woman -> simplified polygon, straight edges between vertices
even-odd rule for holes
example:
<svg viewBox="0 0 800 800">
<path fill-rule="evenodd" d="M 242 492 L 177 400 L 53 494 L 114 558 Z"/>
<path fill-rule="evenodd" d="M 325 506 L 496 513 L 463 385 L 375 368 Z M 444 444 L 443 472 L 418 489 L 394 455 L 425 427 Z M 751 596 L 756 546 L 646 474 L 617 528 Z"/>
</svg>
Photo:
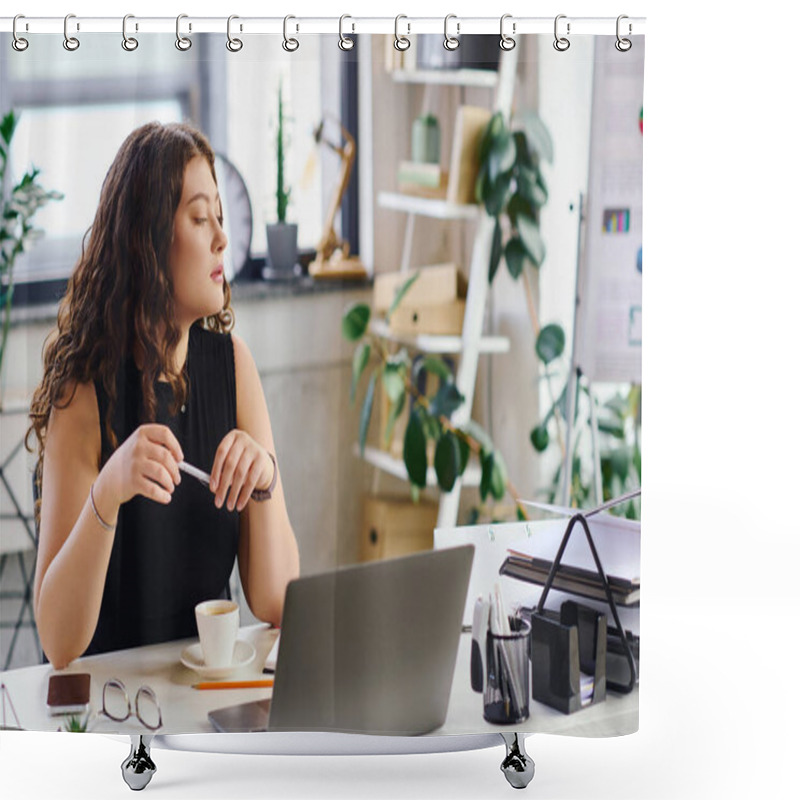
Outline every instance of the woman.
<svg viewBox="0 0 800 800">
<path fill-rule="evenodd" d="M 197 635 L 193 609 L 197 602 L 225 595 L 236 555 L 245 596 L 254 615 L 264 622 L 280 623 L 286 584 L 299 574 L 298 549 L 287 513 L 267 408 L 256 366 L 246 344 L 230 332 L 234 321 L 221 257 L 226 246 L 212 150 L 203 135 L 186 125 L 150 123 L 128 135 L 105 178 L 95 219 L 58 312 L 57 328 L 44 347 L 44 376 L 32 399 L 30 430 L 38 438 L 39 538 L 34 590 L 34 611 L 43 651 L 57 669 L 79 656 Z M 178 469 L 183 461 L 211 474 L 209 487 Z"/>
</svg>

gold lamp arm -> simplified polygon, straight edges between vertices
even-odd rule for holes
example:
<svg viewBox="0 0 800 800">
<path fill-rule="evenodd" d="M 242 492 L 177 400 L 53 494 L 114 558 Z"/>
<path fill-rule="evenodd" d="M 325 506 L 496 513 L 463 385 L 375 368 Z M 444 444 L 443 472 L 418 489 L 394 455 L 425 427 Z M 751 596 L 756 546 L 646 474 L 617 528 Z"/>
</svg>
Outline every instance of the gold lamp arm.
<svg viewBox="0 0 800 800">
<path fill-rule="evenodd" d="M 317 143 L 325 144 L 339 156 L 341 162 L 338 179 L 329 206 L 315 260 L 310 267 L 311 273 L 317 277 L 366 277 L 366 272 L 358 259 L 349 257 L 349 242 L 339 239 L 335 231 L 335 220 L 349 182 L 356 155 L 356 145 L 354 137 L 347 131 L 339 120 L 329 114 L 325 113 L 314 134 Z M 338 145 L 323 136 L 326 119 L 331 119 L 338 127 L 345 145 Z"/>
<path fill-rule="evenodd" d="M 328 210 L 318 248 L 318 258 L 328 260 L 338 247 L 344 245 L 343 249 L 349 249 L 345 243 L 341 243 L 335 232 L 335 220 L 348 184 L 355 158 L 356 147 L 354 138 L 343 126 L 340 121 L 329 114 L 324 114 L 317 138 L 337 154 L 341 160 L 339 176 Z M 323 136 L 325 118 L 335 122 L 338 126 L 342 136 L 345 140 L 344 146 L 339 146 Z"/>
</svg>

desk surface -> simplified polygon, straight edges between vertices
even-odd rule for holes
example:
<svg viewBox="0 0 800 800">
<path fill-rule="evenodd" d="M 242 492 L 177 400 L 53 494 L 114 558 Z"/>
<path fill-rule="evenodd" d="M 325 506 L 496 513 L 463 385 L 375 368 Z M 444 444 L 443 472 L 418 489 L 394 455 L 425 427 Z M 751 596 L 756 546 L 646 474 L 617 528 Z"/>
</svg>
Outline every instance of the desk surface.
<svg viewBox="0 0 800 800">
<path fill-rule="evenodd" d="M 91 673 L 91 711 L 101 708 L 102 687 L 107 679 L 118 678 L 124 682 L 132 701 L 139 686 L 146 684 L 155 690 L 162 708 L 164 726 L 158 734 L 178 734 L 216 732 L 207 717 L 208 712 L 218 708 L 270 697 L 272 689 L 215 690 L 201 691 L 190 688 L 201 678 L 179 661 L 183 648 L 197 640 L 185 640 L 77 659 L 64 673 L 85 672 Z M 638 688 L 628 695 L 608 694 L 606 701 L 567 716 L 531 699 L 529 720 L 511 727 L 517 731 L 600 737 L 628 734 L 638 730 Z M 462 633 L 445 725 L 428 735 L 447 735 L 503 732 L 507 728 L 487 723 L 482 717 L 482 695 L 471 690 L 469 679 L 471 635 Z M 46 700 L 49 677 L 54 671 L 49 664 L 1 672 L 0 681 L 6 684 L 23 730 L 57 731 L 64 718 L 48 716 Z M 240 637 L 254 645 L 257 655 L 250 665 L 237 671 L 230 679 L 266 678 L 261 669 L 277 635 L 276 630 L 264 625 L 255 625 L 241 629 Z M 149 733 L 134 717 L 119 724 L 99 717 L 89 724 L 92 732 L 130 734 Z M 14 721 L 6 718 L 6 725 Z"/>
</svg>

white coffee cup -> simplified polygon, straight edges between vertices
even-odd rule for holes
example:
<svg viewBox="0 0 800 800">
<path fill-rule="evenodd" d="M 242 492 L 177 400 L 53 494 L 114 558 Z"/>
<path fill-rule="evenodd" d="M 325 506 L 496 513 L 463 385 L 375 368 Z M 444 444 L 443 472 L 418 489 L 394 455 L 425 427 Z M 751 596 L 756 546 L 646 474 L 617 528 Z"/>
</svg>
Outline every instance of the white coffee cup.
<svg viewBox="0 0 800 800">
<path fill-rule="evenodd" d="M 231 665 L 239 628 L 239 608 L 236 602 L 226 600 L 210 600 L 199 603 L 195 608 L 195 614 L 198 633 L 206 667 L 215 668 L 227 667 Z"/>
</svg>

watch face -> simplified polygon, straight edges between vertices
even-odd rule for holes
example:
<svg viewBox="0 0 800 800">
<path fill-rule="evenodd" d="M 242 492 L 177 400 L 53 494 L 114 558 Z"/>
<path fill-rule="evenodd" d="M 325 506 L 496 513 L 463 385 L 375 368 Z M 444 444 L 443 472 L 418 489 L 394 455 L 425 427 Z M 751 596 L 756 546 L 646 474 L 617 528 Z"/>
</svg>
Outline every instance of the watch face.
<svg viewBox="0 0 800 800">
<path fill-rule="evenodd" d="M 229 283 L 242 272 L 249 260 L 251 240 L 253 228 L 251 203 L 245 183 L 240 173 L 224 155 L 215 153 L 215 166 L 223 214 L 223 228 L 228 239 L 228 244 L 223 257 L 225 276 Z"/>
</svg>

